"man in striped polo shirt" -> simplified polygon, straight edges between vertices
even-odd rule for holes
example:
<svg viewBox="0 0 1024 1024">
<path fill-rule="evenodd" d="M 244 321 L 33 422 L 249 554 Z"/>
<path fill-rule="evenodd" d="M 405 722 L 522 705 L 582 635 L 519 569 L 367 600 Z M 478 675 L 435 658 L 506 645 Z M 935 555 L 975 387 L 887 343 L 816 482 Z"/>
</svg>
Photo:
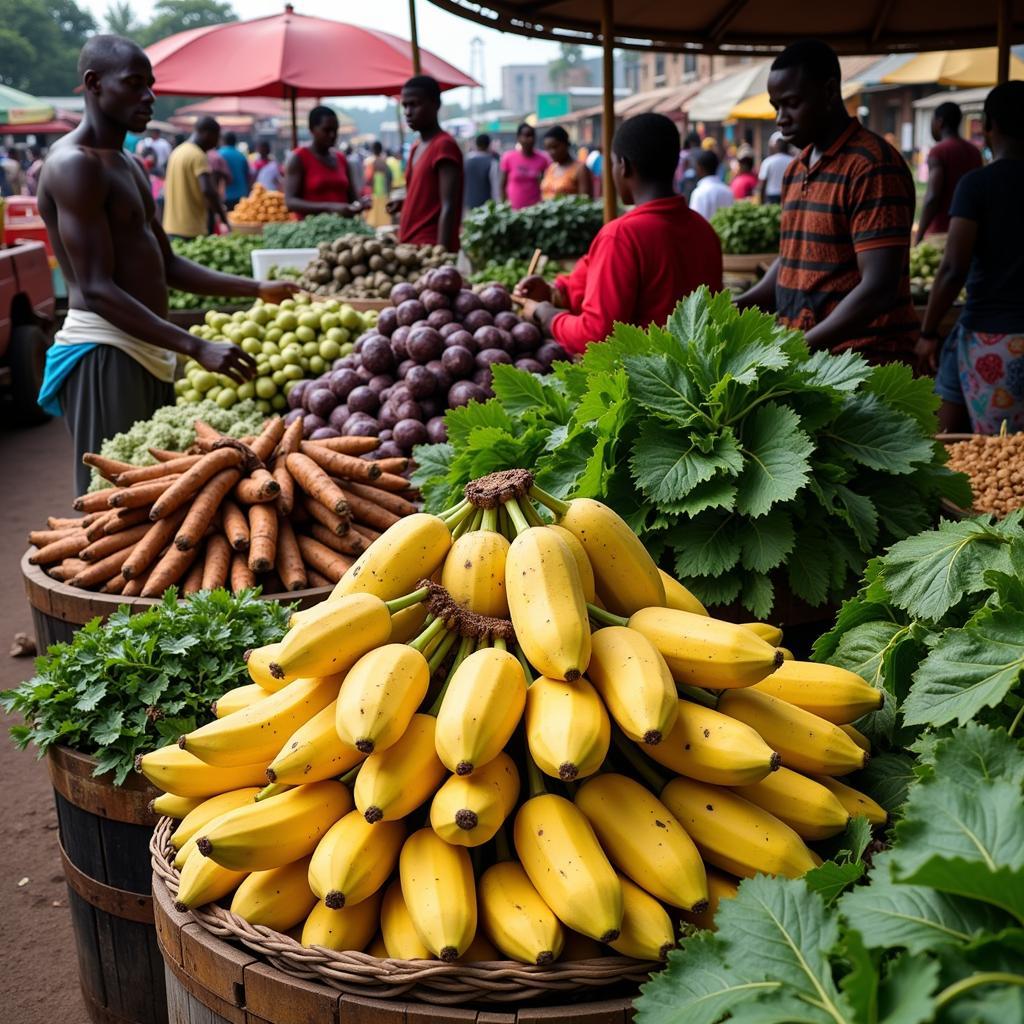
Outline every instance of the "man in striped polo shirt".
<svg viewBox="0 0 1024 1024">
<path fill-rule="evenodd" d="M 916 198 L 911 173 L 899 152 L 848 114 L 841 93 L 841 71 L 836 53 L 822 41 L 804 39 L 788 47 L 773 62 L 768 81 L 768 91 L 783 140 L 803 150 L 786 170 L 783 185 L 780 255 L 765 276 L 737 300 L 741 308 L 754 305 L 776 312 L 781 323 L 804 330 L 810 348 L 837 352 L 854 348 L 872 362 L 912 361 L 918 325 L 909 289 L 909 253 Z"/>
</svg>

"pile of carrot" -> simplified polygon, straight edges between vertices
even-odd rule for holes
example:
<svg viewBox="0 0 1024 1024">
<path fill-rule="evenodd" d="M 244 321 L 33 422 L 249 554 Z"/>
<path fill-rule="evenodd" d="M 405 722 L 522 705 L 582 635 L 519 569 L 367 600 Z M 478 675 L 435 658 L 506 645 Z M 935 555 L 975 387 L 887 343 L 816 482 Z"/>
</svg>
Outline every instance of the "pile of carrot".
<svg viewBox="0 0 1024 1024">
<path fill-rule="evenodd" d="M 238 440 L 226 437 L 200 421 L 196 421 L 197 442 L 187 453 L 150 449 L 155 465 L 138 467 L 90 453 L 82 459 L 115 486 L 78 497 L 73 505 L 80 518 L 49 518 L 47 529 L 30 533 L 31 563 L 43 566 L 51 577 L 76 587 L 127 596 L 159 597 L 170 585 L 178 585 L 184 594 L 224 586 L 235 592 L 259 584 L 267 594 L 334 585 L 375 538 L 402 517 L 417 512 L 416 496 L 405 477 L 407 458 L 366 459 L 379 445 L 376 437 L 342 437 L 304 442 L 301 418 L 286 428 L 282 418 L 269 419 L 258 436 Z"/>
</svg>

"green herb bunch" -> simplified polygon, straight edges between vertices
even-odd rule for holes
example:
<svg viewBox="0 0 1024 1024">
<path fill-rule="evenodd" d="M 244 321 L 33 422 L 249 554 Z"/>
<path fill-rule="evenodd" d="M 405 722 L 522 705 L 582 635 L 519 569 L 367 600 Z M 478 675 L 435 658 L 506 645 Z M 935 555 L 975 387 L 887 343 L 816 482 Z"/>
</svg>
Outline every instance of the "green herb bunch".
<svg viewBox="0 0 1024 1024">
<path fill-rule="evenodd" d="M 777 252 L 780 241 L 780 224 L 781 208 L 778 204 L 758 205 L 747 202 L 740 202 L 716 211 L 711 218 L 711 223 L 719 237 L 725 254 L 752 254 Z"/>
<path fill-rule="evenodd" d="M 70 643 L 53 645 L 37 662 L 37 675 L 17 688 L 0 693 L 0 707 L 23 716 L 26 724 L 13 726 L 10 733 L 20 748 L 34 742 L 41 756 L 54 743 L 97 757 L 96 774 L 113 771 L 116 784 L 122 783 L 132 769 L 136 755 L 167 744 L 213 718 L 209 705 L 227 690 L 249 680 L 242 657 L 247 649 L 278 641 L 285 632 L 292 607 L 258 599 L 259 590 L 246 590 L 234 595 L 222 590 L 194 594 L 179 603 L 175 588 L 169 588 L 160 604 L 134 615 L 122 607 L 104 624 L 97 618 L 78 631 Z"/>
<path fill-rule="evenodd" d="M 578 196 L 545 201 L 520 210 L 513 210 L 508 203 L 490 201 L 468 212 L 463 220 L 461 240 L 463 249 L 474 265 L 480 267 L 490 262 L 501 262 L 508 259 L 528 260 L 537 247 L 550 259 L 570 259 L 582 256 L 603 224 L 603 206 L 585 197 Z"/>
<path fill-rule="evenodd" d="M 739 602 L 757 619 L 770 616 L 780 580 L 811 606 L 846 597 L 872 553 L 933 523 L 942 497 L 970 505 L 967 478 L 946 469 L 944 448 L 935 441 L 937 399 L 928 380 L 917 380 L 905 365 L 873 368 L 855 353 L 809 352 L 801 333 L 780 327 L 770 315 L 754 310 L 738 313 L 727 294 L 700 289 L 682 302 L 664 327 L 617 326 L 608 341 L 590 346 L 580 363 L 558 362 L 544 379 L 507 366 L 494 366 L 494 399 L 447 412 L 448 443 L 416 448 L 417 474 L 429 510 L 440 510 L 459 498 L 465 482 L 490 471 L 520 466 L 533 469 L 541 486 L 559 496 L 595 497 L 607 501 L 625 518 L 657 560 L 709 605 Z"/>
<path fill-rule="evenodd" d="M 223 235 L 200 236 L 194 239 L 171 239 L 171 245 L 175 254 L 222 273 L 246 277 L 251 277 L 251 252 L 265 244 L 259 236 L 229 234 Z M 201 296 L 172 289 L 169 293 L 169 308 L 174 309 L 214 308 L 231 304 L 248 305 L 252 299 L 243 297 L 221 297 Z"/>
<path fill-rule="evenodd" d="M 503 261 L 492 261 L 487 263 L 478 271 L 471 275 L 470 280 L 472 284 L 484 284 L 497 283 L 511 290 L 526 276 L 530 265 L 530 260 L 510 258 Z M 561 271 L 557 262 L 549 259 L 540 274 L 548 280 L 553 280 Z"/>
<path fill-rule="evenodd" d="M 320 243 L 332 242 L 340 236 L 355 234 L 370 236 L 376 232 L 360 218 L 343 217 L 336 214 L 317 214 L 298 221 L 288 221 L 265 224 L 259 243 L 260 248 L 316 248 Z"/>
</svg>

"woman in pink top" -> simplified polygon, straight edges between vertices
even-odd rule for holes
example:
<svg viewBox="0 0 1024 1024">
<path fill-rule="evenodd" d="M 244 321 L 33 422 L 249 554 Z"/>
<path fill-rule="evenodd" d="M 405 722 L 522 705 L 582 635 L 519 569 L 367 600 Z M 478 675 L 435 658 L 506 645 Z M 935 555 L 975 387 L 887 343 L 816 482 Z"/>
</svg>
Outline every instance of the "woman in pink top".
<svg viewBox="0 0 1024 1024">
<path fill-rule="evenodd" d="M 517 147 L 503 154 L 500 161 L 502 197 L 508 201 L 513 209 L 520 209 L 539 203 L 541 198 L 540 181 L 550 161 L 546 154 L 535 151 L 536 138 L 534 128 L 524 122 L 517 130 Z"/>
</svg>

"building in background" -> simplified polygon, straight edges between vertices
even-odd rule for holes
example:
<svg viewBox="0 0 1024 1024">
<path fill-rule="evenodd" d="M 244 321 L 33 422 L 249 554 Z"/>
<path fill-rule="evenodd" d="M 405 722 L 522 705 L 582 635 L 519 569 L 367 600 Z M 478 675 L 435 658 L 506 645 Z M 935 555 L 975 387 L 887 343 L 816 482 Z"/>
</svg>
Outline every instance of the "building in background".
<svg viewBox="0 0 1024 1024">
<path fill-rule="evenodd" d="M 501 70 L 502 88 L 502 108 L 519 112 L 524 115 L 536 111 L 538 96 L 543 93 L 548 93 L 553 91 L 548 64 L 517 64 L 503 66 Z"/>
</svg>

